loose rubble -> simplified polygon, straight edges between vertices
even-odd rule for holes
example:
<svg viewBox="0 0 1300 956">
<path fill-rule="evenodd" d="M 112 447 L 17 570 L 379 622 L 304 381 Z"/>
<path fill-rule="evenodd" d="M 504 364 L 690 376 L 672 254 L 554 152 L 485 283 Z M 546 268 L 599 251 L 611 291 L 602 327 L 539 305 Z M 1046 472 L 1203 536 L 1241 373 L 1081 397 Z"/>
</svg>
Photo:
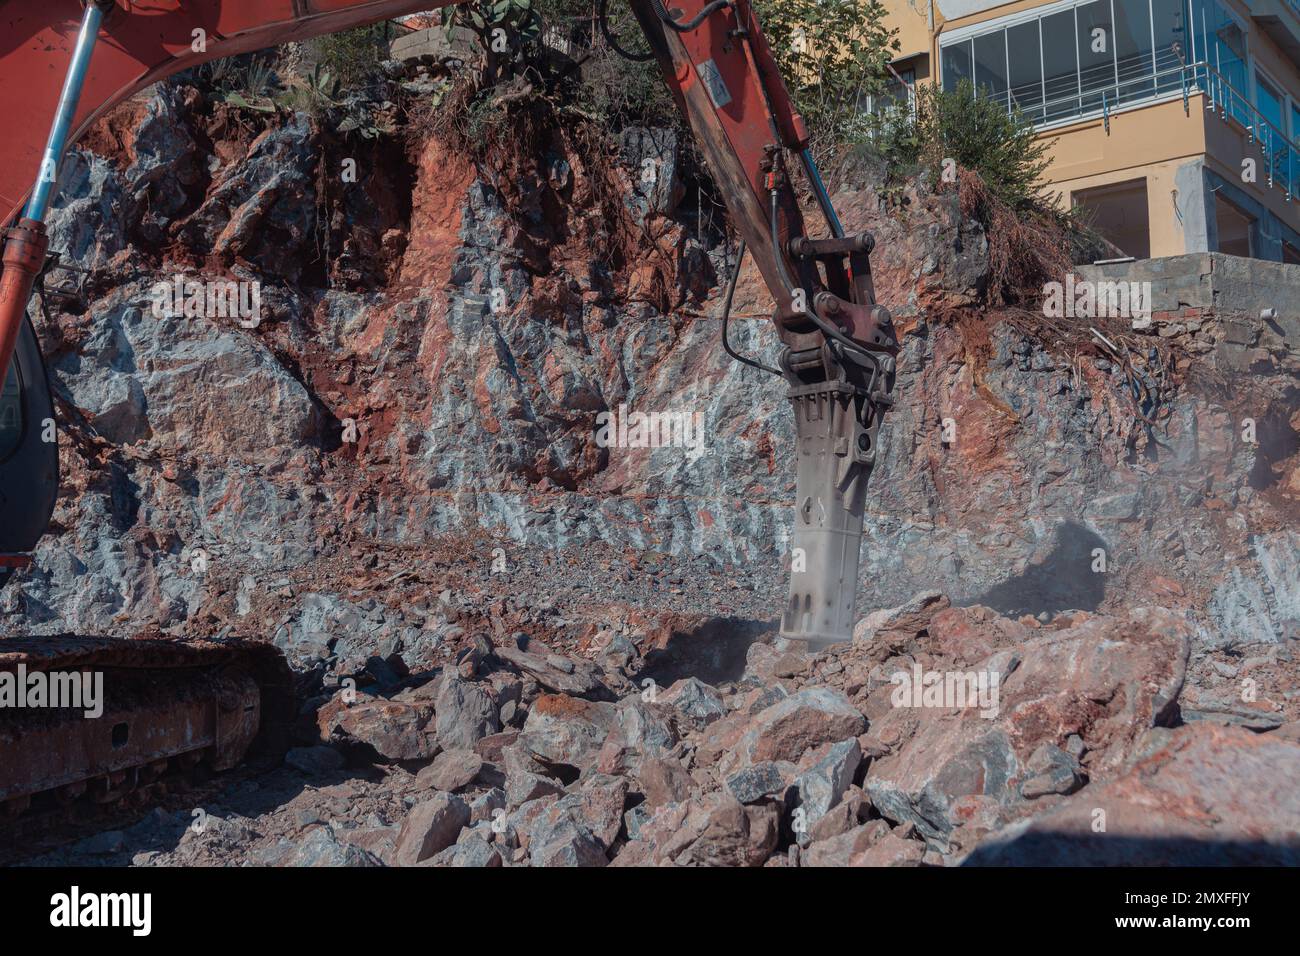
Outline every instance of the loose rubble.
<svg viewBox="0 0 1300 956">
<path fill-rule="evenodd" d="M 1183 613 L 1151 606 L 1115 616 L 1076 612 L 1046 626 L 924 596 L 892 611 L 878 611 L 856 641 L 814 654 L 769 632 L 749 646 L 738 678 L 713 686 L 691 677 L 663 689 L 631 672 L 626 694 L 603 701 L 549 690 L 491 640 L 468 680 L 454 662 L 370 693 L 343 687 L 310 703 L 281 767 L 216 791 L 203 808 L 204 827 L 190 827 L 193 811 L 160 808 L 142 822 L 55 850 L 36 862 L 133 862 L 139 865 L 254 864 L 294 866 L 876 866 L 1295 863 L 1300 852 L 1300 804 L 1290 783 L 1300 771 L 1300 726 L 1294 700 L 1269 700 L 1276 729 L 1250 729 L 1206 713 L 1182 714 L 1179 705 L 1188 683 L 1191 625 Z M 990 674 L 998 693 L 943 700 L 944 682 L 923 684 L 916 700 L 904 696 L 919 666 L 924 674 Z M 534 652 L 559 672 L 579 672 L 592 658 L 534 643 Z M 503 698 L 526 714 L 520 727 L 496 730 Z"/>
</svg>

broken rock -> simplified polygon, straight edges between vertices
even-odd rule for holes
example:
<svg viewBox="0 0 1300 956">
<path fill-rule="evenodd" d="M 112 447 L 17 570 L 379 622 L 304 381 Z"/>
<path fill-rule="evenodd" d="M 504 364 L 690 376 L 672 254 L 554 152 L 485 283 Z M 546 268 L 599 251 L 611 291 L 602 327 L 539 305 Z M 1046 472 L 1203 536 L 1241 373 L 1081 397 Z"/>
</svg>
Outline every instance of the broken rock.
<svg viewBox="0 0 1300 956">
<path fill-rule="evenodd" d="M 367 745 L 386 760 L 418 760 L 431 758 L 438 750 L 438 743 L 430 726 L 433 715 L 428 706 L 383 699 L 359 696 L 355 703 L 347 704 L 340 693 L 317 713 L 317 722 L 323 739 Z"/>
<path fill-rule="evenodd" d="M 873 803 L 888 820 L 914 823 L 926 838 L 941 847 L 960 820 L 953 811 L 957 800 L 978 795 L 1011 813 L 1024 808 L 1019 783 L 1040 773 L 1026 766 L 1044 742 L 1059 750 L 1072 734 L 1080 736 L 1088 753 L 1090 774 L 1123 764 L 1143 730 L 1170 718 L 1186 672 L 1190 626 L 1183 615 L 1159 608 L 1130 610 L 1123 618 L 1092 617 L 1059 630 L 1042 632 L 1023 626 L 1019 665 L 1004 678 L 1008 651 L 999 651 L 972 671 L 926 668 L 939 677 L 928 689 L 940 689 L 949 674 L 961 678 L 952 688 L 982 674 L 997 700 L 968 693 L 962 701 L 941 699 L 937 707 L 900 697 L 872 722 L 872 735 L 899 742 L 870 765 L 865 784 Z M 1066 763 L 1030 784 L 1030 792 L 1076 785 Z M 986 609 L 968 608 L 944 612 L 946 627 L 962 615 L 978 619 Z M 984 806 L 979 814 L 994 820 L 1000 811 Z"/>
<path fill-rule="evenodd" d="M 584 782 L 578 792 L 564 796 L 546 807 L 527 830 L 529 850 L 535 865 L 554 865 L 538 863 L 538 859 L 561 860 L 563 865 L 605 865 L 605 853 L 613 843 L 621 829 L 628 785 L 624 778 L 597 774 Z M 587 852 L 592 839 L 600 849 L 599 862 Z"/>
<path fill-rule="evenodd" d="M 1076 791 L 1086 783 L 1087 778 L 1078 762 L 1072 755 L 1050 743 L 1043 743 L 1032 753 L 1025 770 L 1032 775 L 1021 784 L 1021 793 L 1027 799 L 1033 799 L 1051 794 L 1067 795 Z"/>
<path fill-rule="evenodd" d="M 340 842 L 329 827 L 315 826 L 310 829 L 306 836 L 296 842 L 287 838 L 282 838 L 259 853 L 258 864 L 266 866 L 293 867 L 377 867 L 383 865 L 374 855 L 353 844 Z"/>
<path fill-rule="evenodd" d="M 499 868 L 503 866 L 503 861 L 497 849 L 479 834 L 472 834 L 468 838 L 453 845 L 424 861 L 420 865 L 478 868 Z"/>
<path fill-rule="evenodd" d="M 483 760 L 475 751 L 460 749 L 445 751 L 438 755 L 430 765 L 420 771 L 416 778 L 416 787 L 423 789 L 433 789 L 445 791 L 457 791 L 467 786 L 476 779 L 483 767 Z"/>
<path fill-rule="evenodd" d="M 470 823 L 470 809 L 460 797 L 440 791 L 431 798 L 412 807 L 402 824 L 394 854 L 394 862 L 398 865 L 413 865 L 430 858 L 455 842 L 462 828 Z"/>
<path fill-rule="evenodd" d="M 778 765 L 770 761 L 765 761 L 755 765 L 742 768 L 727 778 L 726 786 L 732 795 L 742 804 L 754 803 L 766 797 L 781 793 L 786 787 L 784 775 Z"/>
<path fill-rule="evenodd" d="M 519 743 L 536 756 L 550 763 L 567 765 L 580 768 L 594 763 L 614 722 L 615 708 L 613 704 L 593 702 L 560 694 L 542 695 L 534 702 L 519 738 Z"/>
<path fill-rule="evenodd" d="M 660 706 L 647 704 L 637 695 L 620 701 L 616 708 L 612 727 L 602 746 L 597 765 L 599 770 L 606 773 L 632 773 L 644 757 L 658 757 L 666 755 L 678 740 L 678 734 L 666 714 L 670 713 Z"/>
<path fill-rule="evenodd" d="M 772 804 L 747 807 L 728 795 L 715 794 L 704 807 L 703 830 L 676 859 L 679 864 L 702 866 L 761 866 L 777 845 L 779 836 L 780 811 Z"/>
<path fill-rule="evenodd" d="M 854 629 L 853 643 L 867 649 L 867 658 L 879 662 L 909 649 L 919 636 L 926 632 L 934 615 L 950 606 L 950 599 L 940 591 L 926 591 L 917 595 L 901 606 L 873 611 L 859 622 Z"/>
<path fill-rule="evenodd" d="M 853 782 L 862 760 L 861 748 L 855 738 L 824 746 L 809 754 L 804 763 L 812 763 L 795 778 L 794 784 L 798 791 L 798 807 L 804 811 L 803 823 L 810 829 L 838 803 Z"/>
<path fill-rule="evenodd" d="M 530 752 L 519 744 L 504 749 L 502 753 L 502 764 L 505 774 L 505 792 L 508 806 L 519 807 L 548 795 L 562 795 L 565 791 L 563 783 L 546 773 L 544 767 L 536 761 Z"/>
<path fill-rule="evenodd" d="M 815 867 L 864 865 L 864 854 L 891 831 L 886 821 L 877 819 L 832 837 L 814 841 L 801 854 L 801 865 Z"/>
<path fill-rule="evenodd" d="M 543 688 L 553 693 L 598 700 L 606 700 L 613 696 L 610 690 L 601 679 L 601 671 L 598 665 L 583 659 L 564 658 L 553 654 L 542 655 L 506 646 L 494 650 L 496 656 L 532 677 Z"/>
<path fill-rule="evenodd" d="M 435 702 L 437 741 L 446 749 L 473 749 L 477 741 L 500 730 L 497 705 L 488 691 L 478 684 L 466 681 L 449 674 L 444 679 Z"/>
<path fill-rule="evenodd" d="M 739 761 L 738 765 L 752 765 L 766 760 L 796 762 L 808 751 L 823 744 L 837 742 L 866 732 L 866 719 L 841 692 L 827 687 L 811 687 L 799 691 L 760 712 L 738 743 L 733 756 Z"/>
<path fill-rule="evenodd" d="M 665 691 L 657 695 L 657 702 L 669 706 L 679 713 L 689 725 L 699 728 L 727 715 L 727 707 L 721 695 L 716 689 L 694 677 L 679 679 Z"/>
<path fill-rule="evenodd" d="M 975 850 L 965 861 L 967 865 L 1080 866 L 1181 866 L 1300 865 L 1300 791 L 1294 784 L 1300 777 L 1300 744 L 1238 728 L 1200 722 L 1153 735 L 1151 749 L 1138 757 L 1129 770 L 1110 782 L 1092 784 L 1043 814 L 1008 826 Z"/>
<path fill-rule="evenodd" d="M 690 796 L 693 786 L 693 779 L 679 761 L 669 758 L 652 758 L 642 760 L 637 771 L 636 777 L 647 808 L 653 808 L 668 803 L 682 802 Z"/>
</svg>

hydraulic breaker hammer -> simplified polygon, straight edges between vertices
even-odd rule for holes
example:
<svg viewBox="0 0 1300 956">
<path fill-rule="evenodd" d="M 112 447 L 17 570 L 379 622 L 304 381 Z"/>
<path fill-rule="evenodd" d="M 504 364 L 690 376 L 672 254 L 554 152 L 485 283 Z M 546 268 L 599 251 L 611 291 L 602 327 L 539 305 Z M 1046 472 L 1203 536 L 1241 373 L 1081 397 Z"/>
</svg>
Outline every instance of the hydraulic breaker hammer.
<svg viewBox="0 0 1300 956">
<path fill-rule="evenodd" d="M 763 276 L 777 305 L 773 316 L 782 344 L 779 373 L 785 378 L 795 418 L 796 450 L 796 503 L 790 553 L 790 585 L 781 625 L 782 635 L 816 645 L 851 639 L 855 622 L 857 585 L 867 483 L 875 462 L 881 418 L 892 402 L 897 342 L 889 312 L 875 302 L 869 257 L 874 242 L 870 234 L 845 235 L 814 161 L 803 120 L 795 110 L 748 0 L 673 0 L 669 10 L 662 0 L 629 0 L 650 47 L 691 126 L 743 242 Z M 787 169 L 792 160 L 799 164 L 827 226 L 828 238 L 809 238 Z M 724 346 L 726 322 L 735 275 L 724 308 Z"/>
</svg>

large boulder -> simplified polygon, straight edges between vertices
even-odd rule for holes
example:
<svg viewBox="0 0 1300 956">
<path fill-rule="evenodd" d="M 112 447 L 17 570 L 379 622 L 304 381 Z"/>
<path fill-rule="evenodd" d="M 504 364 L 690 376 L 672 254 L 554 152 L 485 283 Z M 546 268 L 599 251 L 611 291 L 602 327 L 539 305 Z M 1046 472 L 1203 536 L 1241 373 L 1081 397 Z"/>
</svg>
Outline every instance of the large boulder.
<svg viewBox="0 0 1300 956">
<path fill-rule="evenodd" d="M 439 752 L 439 743 L 432 726 L 434 716 L 431 707 L 359 695 L 357 701 L 348 705 L 340 694 L 318 712 L 317 721 L 322 738 L 329 742 L 359 744 L 370 748 L 381 757 L 390 760 L 418 760 L 429 759 Z"/>
<path fill-rule="evenodd" d="M 558 694 L 547 694 L 540 697 L 532 704 L 518 742 L 537 758 L 551 764 L 565 765 L 581 769 L 594 763 L 615 722 L 618 711 L 614 704 L 590 701 Z"/>
<path fill-rule="evenodd" d="M 809 687 L 781 700 L 758 713 L 738 741 L 728 759 L 724 758 L 719 765 L 725 770 L 753 765 L 765 761 L 797 762 L 809 751 L 823 744 L 834 743 L 859 735 L 867 730 L 867 722 L 862 713 L 839 691 L 824 687 Z"/>
</svg>

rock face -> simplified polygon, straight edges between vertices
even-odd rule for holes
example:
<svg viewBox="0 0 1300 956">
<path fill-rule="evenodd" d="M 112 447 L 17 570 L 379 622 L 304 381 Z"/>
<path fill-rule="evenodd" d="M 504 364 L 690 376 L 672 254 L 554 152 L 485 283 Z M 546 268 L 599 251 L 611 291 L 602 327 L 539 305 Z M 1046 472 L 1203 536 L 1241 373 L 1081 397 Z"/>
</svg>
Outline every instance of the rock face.
<svg viewBox="0 0 1300 956">
<path fill-rule="evenodd" d="M 678 143 L 654 130 L 629 130 L 610 170 L 594 168 L 563 135 L 492 183 L 431 139 L 407 170 L 389 156 L 354 193 L 317 195 L 320 165 L 337 163 L 336 147 L 297 116 L 248 138 L 193 87 L 161 87 L 98 130 L 68 162 L 50 227 L 55 249 L 95 271 L 89 309 L 43 330 L 55 386 L 72 414 L 64 429 L 108 443 L 92 454 L 82 440 L 63 443 L 66 494 L 33 573 L 5 594 L 24 631 L 105 633 L 151 625 L 181 630 L 247 576 L 262 597 L 266 579 L 315 571 L 353 540 L 419 548 L 433 536 L 483 526 L 511 550 L 606 542 L 618 548 L 775 566 L 785 551 L 789 525 L 791 424 L 780 387 L 716 349 L 715 294 L 730 265 L 719 241 L 673 219 L 682 193 Z M 984 238 L 949 196 L 909 193 L 907 217 L 889 217 L 860 173 L 837 194 L 845 224 L 877 233 L 876 286 L 898 317 L 903 343 L 896 408 L 887 421 L 869 503 L 862 573 L 864 609 L 896 604 L 927 588 L 1014 615 L 1131 604 L 1156 583 L 1204 612 L 1198 642 L 1283 641 L 1300 619 L 1300 569 L 1295 531 L 1293 351 L 1261 349 L 1251 392 L 1235 403 L 1190 384 L 1169 397 L 1158 439 L 1136 419 L 1114 362 L 1057 358 L 995 313 L 971 321 L 989 270 Z M 151 310 L 151 289 L 177 276 L 261 282 L 261 319 L 254 328 L 208 316 L 160 319 Z M 620 448 L 597 442 L 598 415 L 622 410 L 698 415 L 702 447 Z M 745 268 L 737 299 L 736 345 L 772 360 L 775 346 L 756 273 Z M 1185 362 L 1232 367 L 1245 348 L 1209 317 Z M 606 230 L 597 196 L 607 182 L 630 197 Z M 293 632 L 315 611 L 297 594 L 273 624 Z M 322 259 L 313 236 L 360 216 Z M 1255 446 L 1234 439 L 1247 417 L 1270 436 Z M 644 196 L 636 173 L 650 159 L 664 172 Z M 212 558 L 202 579 L 189 562 L 196 547 Z M 648 221 L 665 234 L 653 251 L 642 246 Z"/>
<path fill-rule="evenodd" d="M 672 135 L 632 130 L 603 158 L 560 129 L 487 169 L 427 137 L 405 162 L 393 143 L 342 142 L 297 116 L 250 125 L 190 86 L 157 88 L 105 121 L 68 161 L 50 226 L 55 248 L 92 269 L 86 303 L 38 322 L 59 400 L 64 491 L 33 568 L 0 590 L 0 606 L 14 634 L 255 634 L 285 651 L 304 701 L 290 757 L 247 790 L 224 790 L 208 830 L 163 815 L 94 844 L 94 857 L 141 864 L 260 862 L 272 865 L 877 865 L 1206 859 L 1211 845 L 1244 862 L 1279 861 L 1294 851 L 1295 809 L 1273 782 L 1293 776 L 1300 611 L 1295 350 L 1249 317 L 1207 316 L 1202 328 L 1165 335 L 1172 387 L 1137 415 L 1125 371 L 1071 327 L 1068 350 L 1021 314 L 988 307 L 989 243 L 954 195 L 908 190 L 898 216 L 851 170 L 836 197 L 848 228 L 874 230 L 876 287 L 902 332 L 898 404 L 886 422 L 868 506 L 856 640 L 813 655 L 775 635 L 793 492 L 793 435 L 782 386 L 720 354 L 716 313 L 731 254 L 690 203 L 690 172 Z M 156 288 L 177 278 L 261 283 L 258 320 L 157 313 Z M 600 416 L 645 411 L 683 414 L 698 439 L 639 449 L 598 440 Z M 751 265 L 740 278 L 732 340 L 744 352 L 775 361 L 766 295 Z M 343 190 L 327 174 L 359 149 L 371 176 Z M 1252 374 L 1236 393 L 1213 382 L 1245 359 Z M 648 159 L 662 173 L 650 187 L 637 175 Z M 1255 444 L 1238 438 L 1244 418 L 1260 426 Z"/>
</svg>

